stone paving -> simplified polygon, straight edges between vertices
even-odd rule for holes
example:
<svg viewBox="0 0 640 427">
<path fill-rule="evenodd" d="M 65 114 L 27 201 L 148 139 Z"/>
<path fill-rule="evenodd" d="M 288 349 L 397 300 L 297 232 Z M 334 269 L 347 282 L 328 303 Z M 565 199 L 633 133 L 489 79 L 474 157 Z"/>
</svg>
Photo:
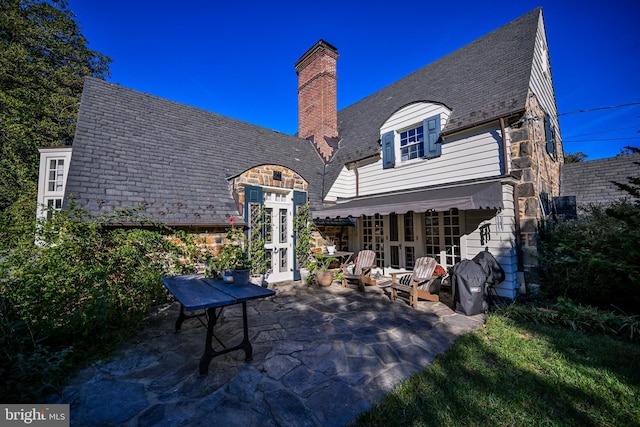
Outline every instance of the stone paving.
<svg viewBox="0 0 640 427">
<path fill-rule="evenodd" d="M 363 294 L 354 287 L 344 289 L 335 283 L 329 288 L 308 287 L 298 282 L 270 285 L 276 292 L 275 296 L 247 303 L 250 338 L 253 348 L 253 361 L 245 363 L 242 349 L 212 359 L 208 376 L 199 376 L 198 365 L 204 346 L 206 330 L 196 319 L 184 322 L 181 333 L 173 333 L 179 305 L 175 303 L 158 307 L 143 330 L 110 361 L 98 362 L 81 372 L 54 403 L 71 404 L 71 425 L 104 426 L 342 426 L 354 421 L 358 413 L 368 410 L 402 381 L 425 368 L 438 354 L 446 351 L 458 337 L 482 325 L 485 318 L 481 315 L 469 317 L 456 313 L 446 304 L 421 301 L 415 310 L 402 300 L 389 301 L 387 288 L 368 286 Z M 216 335 L 224 342 L 232 346 L 242 341 L 242 315 L 241 304 L 224 309 L 216 327 Z"/>
</svg>

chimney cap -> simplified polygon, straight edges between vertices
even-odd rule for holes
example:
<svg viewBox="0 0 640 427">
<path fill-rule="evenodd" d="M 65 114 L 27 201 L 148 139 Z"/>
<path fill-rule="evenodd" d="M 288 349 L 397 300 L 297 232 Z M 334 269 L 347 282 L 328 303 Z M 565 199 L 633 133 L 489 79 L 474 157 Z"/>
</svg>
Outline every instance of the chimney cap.
<svg viewBox="0 0 640 427">
<path fill-rule="evenodd" d="M 320 49 L 323 49 L 329 52 L 337 59 L 338 53 L 337 48 L 331 44 L 322 39 L 321 39 L 317 42 L 303 54 L 300 58 L 295 64 L 296 71 L 299 69 L 299 65 L 303 62 L 310 56 Z"/>
</svg>

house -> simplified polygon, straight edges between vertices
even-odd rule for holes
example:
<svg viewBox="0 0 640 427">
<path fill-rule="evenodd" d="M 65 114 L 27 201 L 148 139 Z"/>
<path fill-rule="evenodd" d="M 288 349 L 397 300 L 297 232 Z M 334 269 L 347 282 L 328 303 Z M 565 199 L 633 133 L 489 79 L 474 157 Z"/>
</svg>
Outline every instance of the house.
<svg viewBox="0 0 640 427">
<path fill-rule="evenodd" d="M 380 273 L 411 268 L 418 256 L 433 256 L 446 268 L 487 248 L 496 256 L 508 275 L 498 292 L 513 299 L 524 282 L 525 272 L 535 273 L 537 220 L 544 215 L 539 194 L 559 195 L 562 146 L 542 12 L 540 7 L 338 112 L 337 107 L 337 48 L 321 39 L 294 64 L 298 78 L 298 135 L 290 136 L 92 78 L 86 79 L 72 148 L 42 150 L 40 200 L 43 209 L 63 207 L 72 194 L 78 205 L 93 214 L 107 213 L 122 207 L 142 206 L 152 219 L 202 235 L 204 244 L 217 245 L 232 217 L 251 226 L 251 215 L 263 204 L 271 218 L 272 232 L 266 247 L 272 263 L 271 281 L 292 280 L 296 270 L 291 222 L 297 206 L 309 200 L 315 219 L 326 235 L 335 238 L 343 250 L 374 249 Z"/>
<path fill-rule="evenodd" d="M 563 199 L 569 199 L 573 209 L 596 204 L 606 205 L 621 199 L 631 197 L 628 193 L 618 187 L 613 183 L 629 184 L 628 177 L 640 178 L 640 153 L 622 154 L 615 157 L 566 164 L 562 164 L 561 177 L 561 195 Z"/>
</svg>

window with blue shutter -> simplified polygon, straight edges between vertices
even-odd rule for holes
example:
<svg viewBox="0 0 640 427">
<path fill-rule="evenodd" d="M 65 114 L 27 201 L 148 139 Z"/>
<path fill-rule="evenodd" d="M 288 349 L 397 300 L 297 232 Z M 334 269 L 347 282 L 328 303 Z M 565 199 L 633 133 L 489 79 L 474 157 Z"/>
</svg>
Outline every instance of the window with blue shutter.
<svg viewBox="0 0 640 427">
<path fill-rule="evenodd" d="M 383 169 L 393 168 L 395 165 L 395 155 L 394 136 L 394 132 L 390 131 L 382 135 L 381 141 L 382 145 Z"/>
<path fill-rule="evenodd" d="M 440 115 L 435 115 L 424 120 L 423 124 L 425 135 L 425 146 L 424 148 L 425 158 L 432 158 L 440 156 L 442 145 L 440 141 L 440 130 L 441 128 Z"/>
<path fill-rule="evenodd" d="M 553 159 L 557 159 L 556 145 L 555 136 L 555 132 L 554 132 L 549 114 L 545 113 L 544 122 L 545 129 L 546 147 L 547 152 Z"/>
</svg>

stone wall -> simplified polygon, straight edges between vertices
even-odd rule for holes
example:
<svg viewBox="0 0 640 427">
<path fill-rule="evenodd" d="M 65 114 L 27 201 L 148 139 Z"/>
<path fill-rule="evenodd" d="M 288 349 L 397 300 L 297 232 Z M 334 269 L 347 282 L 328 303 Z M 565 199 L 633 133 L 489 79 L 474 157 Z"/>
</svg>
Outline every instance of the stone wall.
<svg viewBox="0 0 640 427">
<path fill-rule="evenodd" d="M 538 223 L 548 212 L 543 212 L 541 197 L 541 193 L 546 193 L 549 199 L 560 194 L 560 167 L 563 160 L 562 144 L 559 135 L 556 136 L 557 158 L 547 153 L 544 119 L 545 113 L 538 104 L 535 96 L 530 96 L 527 110 L 524 115 L 524 119 L 513 124 L 509 128 L 510 141 L 511 173 L 521 176 L 518 186 L 518 202 L 523 260 L 525 271 L 530 271 L 533 275 L 537 266 L 537 239 Z"/>
<path fill-rule="evenodd" d="M 263 186 L 294 190 L 308 192 L 308 183 L 298 174 L 294 171 L 285 167 L 274 165 L 263 165 L 252 168 L 230 182 L 231 190 L 238 203 L 244 206 L 244 185 L 259 186 Z"/>
</svg>

